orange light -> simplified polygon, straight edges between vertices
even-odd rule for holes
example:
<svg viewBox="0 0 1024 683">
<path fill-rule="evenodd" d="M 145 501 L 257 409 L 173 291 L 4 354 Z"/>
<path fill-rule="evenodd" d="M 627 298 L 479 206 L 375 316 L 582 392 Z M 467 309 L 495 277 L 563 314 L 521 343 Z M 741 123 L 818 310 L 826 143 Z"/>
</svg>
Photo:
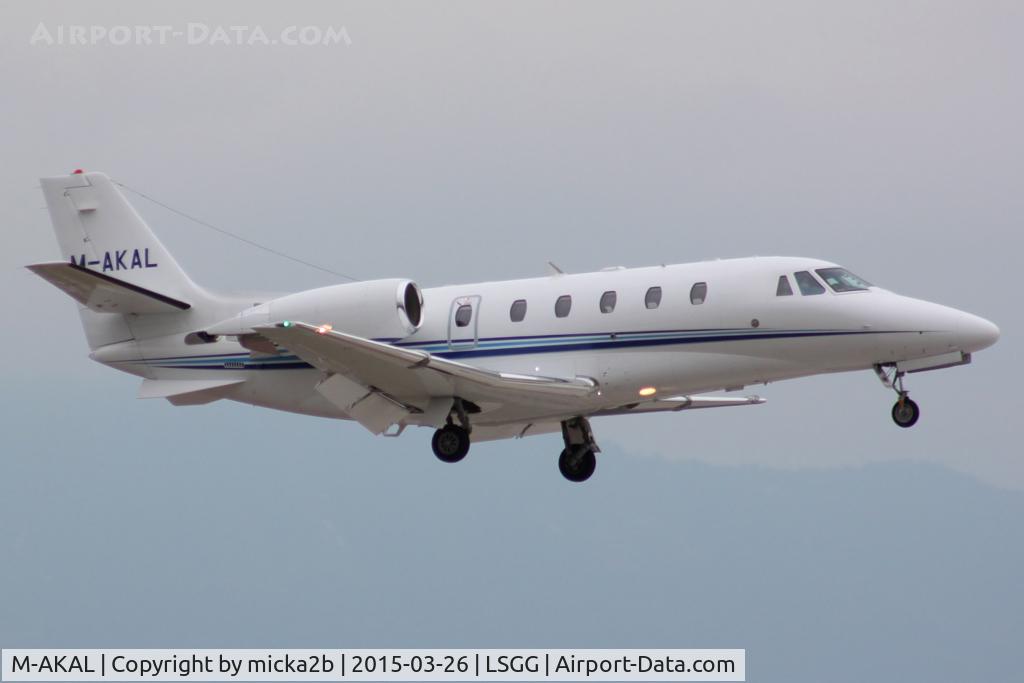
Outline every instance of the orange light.
<svg viewBox="0 0 1024 683">
<path fill-rule="evenodd" d="M 643 387 L 638 392 L 640 396 L 645 397 L 653 396 L 657 391 L 657 389 L 653 387 Z"/>
<path fill-rule="evenodd" d="M 332 325 L 328 324 L 324 324 L 317 328 L 317 333 L 322 335 L 326 334 L 333 329 Z"/>
</svg>

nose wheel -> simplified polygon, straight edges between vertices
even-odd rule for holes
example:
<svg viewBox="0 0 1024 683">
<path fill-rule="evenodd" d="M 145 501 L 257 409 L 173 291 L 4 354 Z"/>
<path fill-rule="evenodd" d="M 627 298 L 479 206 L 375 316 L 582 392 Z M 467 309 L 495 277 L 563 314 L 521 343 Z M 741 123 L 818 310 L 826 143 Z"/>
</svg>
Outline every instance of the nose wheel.
<svg viewBox="0 0 1024 683">
<path fill-rule="evenodd" d="M 920 409 L 917 403 L 909 398 L 909 394 L 904 385 L 904 373 L 893 368 L 891 375 L 887 372 L 885 367 L 876 364 L 875 371 L 883 385 L 894 390 L 899 396 L 891 411 L 893 421 L 901 428 L 909 428 L 915 425 L 920 417 Z"/>
<path fill-rule="evenodd" d="M 910 428 L 916 424 L 920 416 L 920 410 L 918 405 L 906 395 L 902 395 L 892 408 L 892 418 L 897 425 L 902 428 Z"/>
</svg>

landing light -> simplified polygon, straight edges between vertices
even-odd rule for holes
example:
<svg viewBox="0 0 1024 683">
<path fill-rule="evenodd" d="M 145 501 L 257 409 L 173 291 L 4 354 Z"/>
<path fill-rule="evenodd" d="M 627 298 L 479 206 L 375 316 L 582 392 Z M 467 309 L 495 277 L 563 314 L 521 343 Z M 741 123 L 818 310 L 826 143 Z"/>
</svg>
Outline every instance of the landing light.
<svg viewBox="0 0 1024 683">
<path fill-rule="evenodd" d="M 324 324 L 317 328 L 317 333 L 322 335 L 326 334 L 333 329 L 332 325 L 328 324 Z"/>
<path fill-rule="evenodd" d="M 657 391 L 657 389 L 653 387 L 643 387 L 638 392 L 640 396 L 645 397 L 653 396 Z"/>
<path fill-rule="evenodd" d="M 287 328 L 291 327 L 293 323 L 290 321 L 286 320 L 281 323 L 282 328 Z"/>
</svg>

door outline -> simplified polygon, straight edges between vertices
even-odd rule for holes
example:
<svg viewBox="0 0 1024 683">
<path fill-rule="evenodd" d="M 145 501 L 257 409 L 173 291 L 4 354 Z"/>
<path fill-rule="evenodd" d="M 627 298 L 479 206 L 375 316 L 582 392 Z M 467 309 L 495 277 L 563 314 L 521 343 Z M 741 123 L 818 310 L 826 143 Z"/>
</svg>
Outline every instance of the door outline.
<svg viewBox="0 0 1024 683">
<path fill-rule="evenodd" d="M 479 318 L 481 297 L 477 295 L 459 296 L 452 300 L 449 313 L 447 341 L 450 350 L 464 350 L 477 348 L 479 340 Z M 458 309 L 464 305 L 470 305 L 472 309 L 472 314 L 470 325 L 465 328 L 459 328 L 455 323 L 455 316 Z M 456 336 L 461 334 L 470 336 Z"/>
</svg>

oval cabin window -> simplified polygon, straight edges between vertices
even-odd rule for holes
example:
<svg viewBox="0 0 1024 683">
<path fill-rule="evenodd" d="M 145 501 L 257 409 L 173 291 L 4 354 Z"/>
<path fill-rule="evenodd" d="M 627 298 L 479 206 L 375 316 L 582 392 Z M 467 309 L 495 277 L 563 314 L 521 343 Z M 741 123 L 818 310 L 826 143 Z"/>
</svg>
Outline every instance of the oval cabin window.
<svg viewBox="0 0 1024 683">
<path fill-rule="evenodd" d="M 464 327 L 468 326 L 472 318 L 472 305 L 464 304 L 458 307 L 455 316 L 455 323 L 457 327 Z"/>
<path fill-rule="evenodd" d="M 510 309 L 510 318 L 512 322 L 520 322 L 524 320 L 527 309 L 527 303 L 525 299 L 520 299 L 513 302 Z"/>
<path fill-rule="evenodd" d="M 555 313 L 557 318 L 564 318 L 568 316 L 571 310 L 572 303 L 572 299 L 570 295 L 565 295 L 558 297 L 558 298 L 555 304 Z"/>
<path fill-rule="evenodd" d="M 705 302 L 707 295 L 707 284 L 703 282 L 694 284 L 691 289 L 690 296 L 691 304 L 696 305 L 700 305 Z"/>
</svg>

